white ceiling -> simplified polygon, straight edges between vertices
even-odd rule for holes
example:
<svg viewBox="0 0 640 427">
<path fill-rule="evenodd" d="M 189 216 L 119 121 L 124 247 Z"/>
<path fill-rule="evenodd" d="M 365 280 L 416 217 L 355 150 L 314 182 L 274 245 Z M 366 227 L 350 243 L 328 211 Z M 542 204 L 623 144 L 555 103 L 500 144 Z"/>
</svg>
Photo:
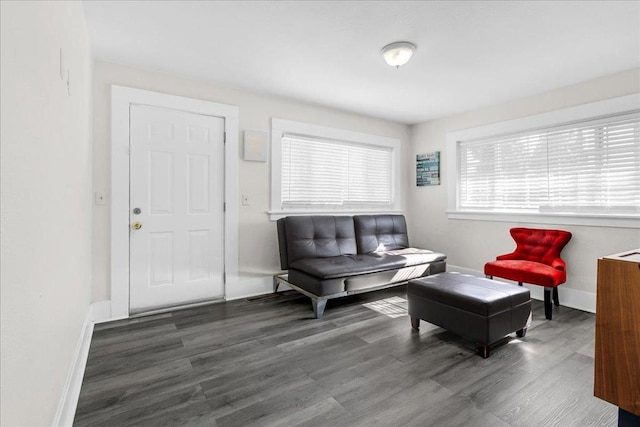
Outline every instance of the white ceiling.
<svg viewBox="0 0 640 427">
<path fill-rule="evenodd" d="M 410 124 L 527 96 L 622 71 L 640 67 L 640 2 L 636 1 L 503 1 L 406 2 L 402 1 L 250 1 L 85 1 L 84 5 L 94 56 L 100 60 L 220 82 L 253 90 Z M 388 66 L 379 53 L 382 47 L 394 41 L 411 41 L 419 47 L 409 63 L 399 69 Z"/>
</svg>

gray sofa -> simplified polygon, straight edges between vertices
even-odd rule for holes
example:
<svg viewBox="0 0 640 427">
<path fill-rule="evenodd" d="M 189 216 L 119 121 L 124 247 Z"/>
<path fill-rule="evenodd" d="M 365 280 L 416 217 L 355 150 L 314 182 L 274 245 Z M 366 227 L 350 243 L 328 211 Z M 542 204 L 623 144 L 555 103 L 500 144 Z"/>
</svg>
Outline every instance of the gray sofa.
<svg viewBox="0 0 640 427">
<path fill-rule="evenodd" d="M 412 248 L 409 243 L 405 218 L 401 215 L 358 215 L 354 216 L 291 216 L 277 220 L 277 226 L 281 268 L 288 271 L 287 275 L 275 276 L 274 291 L 278 291 L 278 285 L 283 282 L 312 299 L 315 318 L 321 318 L 328 299 L 380 289 L 405 283 L 411 279 L 446 271 L 446 258 L 444 254 L 424 249 Z"/>
</svg>

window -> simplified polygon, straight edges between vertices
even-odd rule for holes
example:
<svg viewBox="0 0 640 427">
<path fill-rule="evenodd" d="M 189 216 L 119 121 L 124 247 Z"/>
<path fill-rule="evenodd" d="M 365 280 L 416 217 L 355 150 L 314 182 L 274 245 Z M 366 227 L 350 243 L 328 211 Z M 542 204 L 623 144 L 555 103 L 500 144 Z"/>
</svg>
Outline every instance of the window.
<svg viewBox="0 0 640 427">
<path fill-rule="evenodd" d="M 338 141 L 325 141 L 288 135 L 282 137 L 282 207 L 293 207 L 320 206 L 324 207 L 369 206 L 381 206 L 389 209 L 391 203 L 391 149 L 387 147 L 357 145 Z"/>
<path fill-rule="evenodd" d="M 557 217 L 544 222 L 557 222 L 559 216 L 565 217 L 562 223 L 584 223 L 580 222 L 565 222 L 567 217 L 582 217 L 635 220 L 635 227 L 640 227 L 640 116 L 638 98 L 624 97 L 634 109 L 586 118 L 566 113 L 576 109 L 563 110 L 557 117 L 575 119 L 563 124 L 553 123 L 553 113 L 487 127 L 478 131 L 464 131 L 449 138 L 449 143 L 454 145 L 453 150 L 457 178 L 456 187 L 450 190 L 449 217 L 476 219 L 464 213 L 475 213 L 487 219 L 495 219 L 494 214 L 531 215 Z M 485 136 L 481 134 L 497 130 L 514 130 L 519 126 L 536 123 L 544 125 L 533 130 L 495 134 L 499 136 Z M 580 110 L 592 110 L 600 113 L 607 112 L 606 108 L 586 108 L 581 105 Z M 621 221 L 618 226 L 628 226 L 631 221 Z M 605 104 L 611 105 L 612 101 L 588 105 Z"/>
<path fill-rule="evenodd" d="M 394 139 L 289 121 L 273 119 L 272 142 L 272 219 L 288 214 L 339 212 L 345 213 L 395 211 L 399 205 L 397 188 L 398 180 L 395 175 L 399 169 L 399 141 Z"/>
<path fill-rule="evenodd" d="M 640 122 L 638 113 L 551 129 L 478 141 L 460 142 L 459 155 L 460 187 L 459 209 L 534 211 L 552 210 L 573 212 L 586 211 L 638 212 L 640 208 Z"/>
</svg>

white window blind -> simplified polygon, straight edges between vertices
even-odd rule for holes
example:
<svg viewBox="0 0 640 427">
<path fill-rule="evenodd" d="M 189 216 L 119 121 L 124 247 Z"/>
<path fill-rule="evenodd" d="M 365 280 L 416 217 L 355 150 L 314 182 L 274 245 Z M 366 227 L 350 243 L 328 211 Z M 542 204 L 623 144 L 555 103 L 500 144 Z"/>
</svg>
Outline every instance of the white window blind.
<svg viewBox="0 0 640 427">
<path fill-rule="evenodd" d="M 472 141 L 461 141 L 459 148 L 459 206 L 461 210 L 532 212 L 549 211 L 561 212 L 614 213 L 640 215 L 640 113 L 631 113 L 523 133 Z"/>
<path fill-rule="evenodd" d="M 392 150 L 387 147 L 311 138 L 291 135 L 284 135 L 282 139 L 281 208 L 328 207 L 390 207 L 392 202 Z"/>
</svg>

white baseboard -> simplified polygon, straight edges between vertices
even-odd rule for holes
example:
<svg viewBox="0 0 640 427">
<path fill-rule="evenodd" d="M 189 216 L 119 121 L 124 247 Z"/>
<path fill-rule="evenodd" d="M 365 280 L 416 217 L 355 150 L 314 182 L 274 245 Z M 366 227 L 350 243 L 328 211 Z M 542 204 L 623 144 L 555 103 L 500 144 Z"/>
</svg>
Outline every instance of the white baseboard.
<svg viewBox="0 0 640 427">
<path fill-rule="evenodd" d="M 93 330 L 93 304 L 88 309 L 85 319 L 76 347 L 70 368 L 68 372 L 67 377 L 52 426 L 55 427 L 68 427 L 72 426 L 79 397 L 88 356 Z"/>
<path fill-rule="evenodd" d="M 558 292 L 561 305 L 577 309 L 588 312 L 595 313 L 596 309 L 596 294 L 583 291 L 577 290 L 562 285 L 558 287 Z M 544 300 L 544 291 L 541 286 L 527 285 L 531 292 L 532 298 L 539 300 Z"/>
<path fill-rule="evenodd" d="M 595 313 L 596 305 L 596 294 L 589 292 L 573 289 L 562 285 L 558 287 L 558 293 L 561 305 L 588 312 Z M 447 264 L 447 271 L 457 272 L 481 277 L 485 277 L 483 272 L 453 265 Z M 532 299 L 540 300 L 544 300 L 544 288 L 540 286 L 524 284 L 530 291 Z M 498 280 L 510 283 L 516 284 L 518 283 L 500 278 Z"/>
<path fill-rule="evenodd" d="M 92 309 L 93 317 L 92 319 L 95 324 L 101 323 L 114 320 L 111 316 L 111 300 L 106 300 L 104 301 L 92 302 Z"/>
<path fill-rule="evenodd" d="M 268 294 L 273 292 L 273 276 L 268 274 L 246 274 L 248 275 L 228 276 L 226 290 L 225 300 L 232 300 Z M 112 303 L 109 299 L 92 303 L 93 316 L 92 320 L 95 324 L 124 319 L 129 318 L 127 316 L 112 317 Z M 281 284 L 278 291 L 282 291 L 291 289 Z"/>
</svg>

